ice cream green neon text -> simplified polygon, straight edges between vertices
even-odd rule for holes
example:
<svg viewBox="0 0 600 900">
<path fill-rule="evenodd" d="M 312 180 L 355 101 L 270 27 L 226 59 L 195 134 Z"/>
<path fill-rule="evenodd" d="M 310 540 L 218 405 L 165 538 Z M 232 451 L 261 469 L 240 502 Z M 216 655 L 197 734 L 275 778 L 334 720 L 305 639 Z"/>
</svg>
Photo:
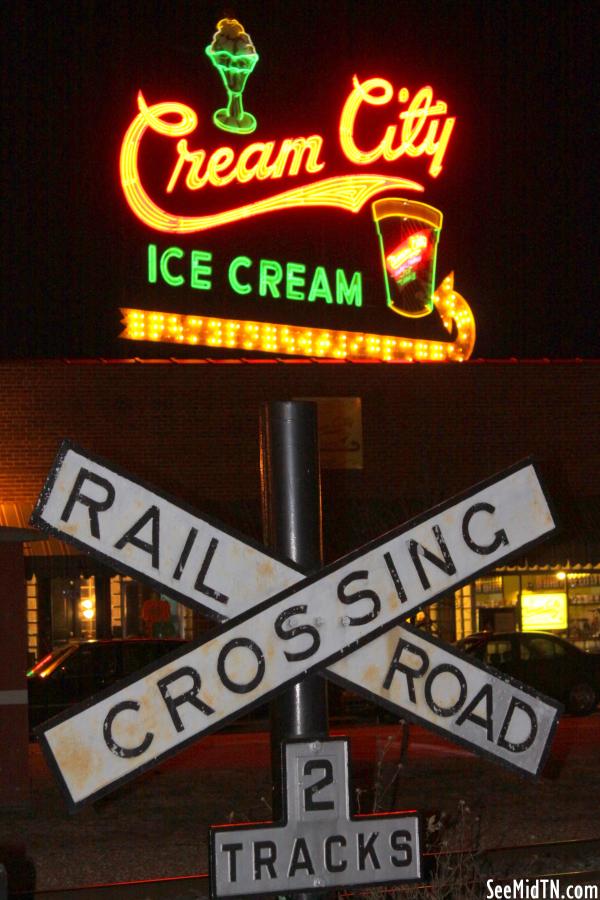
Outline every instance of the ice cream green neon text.
<svg viewBox="0 0 600 900">
<path fill-rule="evenodd" d="M 281 299 L 351 306 L 358 308 L 362 306 L 362 272 L 354 272 L 349 276 L 341 267 L 330 273 L 322 266 L 317 266 L 313 269 L 301 263 L 295 262 L 282 263 L 269 259 L 253 260 L 247 256 L 239 255 L 232 259 L 227 266 L 228 283 L 233 293 L 242 296 L 254 295 L 263 298 Z M 171 246 L 159 251 L 157 244 L 149 244 L 147 254 L 147 277 L 150 284 L 163 283 L 171 287 L 180 287 L 186 285 L 195 290 L 213 290 L 213 258 L 211 252 L 195 249 L 187 252 L 180 247 Z"/>
</svg>

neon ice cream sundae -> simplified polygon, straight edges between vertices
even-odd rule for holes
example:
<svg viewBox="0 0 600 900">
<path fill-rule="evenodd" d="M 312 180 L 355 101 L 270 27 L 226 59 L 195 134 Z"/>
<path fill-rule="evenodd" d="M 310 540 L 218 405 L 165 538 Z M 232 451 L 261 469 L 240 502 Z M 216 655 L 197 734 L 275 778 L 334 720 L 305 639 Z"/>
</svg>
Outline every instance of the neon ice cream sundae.
<svg viewBox="0 0 600 900">
<path fill-rule="evenodd" d="M 243 109 L 242 97 L 248 77 L 253 70 L 259 57 L 250 37 L 244 30 L 240 22 L 235 19 L 224 18 L 219 21 L 211 44 L 206 47 L 206 52 L 213 64 L 220 74 L 228 95 L 228 106 L 217 110 L 213 116 L 213 121 L 216 126 L 226 131 L 242 133 L 250 133 L 256 129 L 256 120 L 254 116 Z"/>
</svg>

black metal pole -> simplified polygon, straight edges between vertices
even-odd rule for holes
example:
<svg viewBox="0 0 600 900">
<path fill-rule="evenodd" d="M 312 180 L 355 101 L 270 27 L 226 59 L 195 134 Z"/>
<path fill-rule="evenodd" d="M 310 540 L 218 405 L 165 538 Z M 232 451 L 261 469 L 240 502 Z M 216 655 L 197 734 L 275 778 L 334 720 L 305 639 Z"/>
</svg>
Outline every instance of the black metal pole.
<svg viewBox="0 0 600 900">
<path fill-rule="evenodd" d="M 265 404 L 261 411 L 260 433 L 263 535 L 267 545 L 303 568 L 307 574 L 318 568 L 322 562 L 321 496 L 318 449 L 317 404 L 306 401 L 279 401 Z M 273 820 L 281 819 L 283 811 L 281 757 L 281 742 L 295 738 L 322 739 L 328 736 L 326 681 L 316 674 L 297 682 L 271 703 L 271 755 L 273 782 Z M 327 894 L 301 893 L 294 896 L 315 900 Z"/>
</svg>

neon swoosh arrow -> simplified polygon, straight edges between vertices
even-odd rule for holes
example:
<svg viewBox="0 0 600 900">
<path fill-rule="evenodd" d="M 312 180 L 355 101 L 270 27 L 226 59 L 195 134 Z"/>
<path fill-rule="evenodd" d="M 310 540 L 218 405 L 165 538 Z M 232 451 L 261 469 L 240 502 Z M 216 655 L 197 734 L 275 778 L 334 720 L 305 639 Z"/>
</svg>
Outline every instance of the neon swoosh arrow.
<svg viewBox="0 0 600 900">
<path fill-rule="evenodd" d="M 122 184 L 126 199 L 136 216 L 155 230 L 172 233 L 187 234 L 195 233 L 256 216 L 292 208 L 325 207 L 337 207 L 356 214 L 372 198 L 382 192 L 392 190 L 406 190 L 423 191 L 423 187 L 417 183 L 406 179 L 375 175 L 353 175 L 328 178 L 251 203 L 218 213 L 201 216 L 181 216 L 163 210 L 151 199 L 142 186 L 137 169 L 137 161 L 126 160 L 124 165 L 122 158 Z"/>
</svg>

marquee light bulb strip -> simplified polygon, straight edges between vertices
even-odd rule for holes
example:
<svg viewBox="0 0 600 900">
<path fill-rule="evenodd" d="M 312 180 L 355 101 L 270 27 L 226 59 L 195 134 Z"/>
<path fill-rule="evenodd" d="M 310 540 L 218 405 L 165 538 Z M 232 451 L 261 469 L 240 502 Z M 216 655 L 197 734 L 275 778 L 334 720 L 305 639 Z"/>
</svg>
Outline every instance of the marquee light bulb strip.
<svg viewBox="0 0 600 900">
<path fill-rule="evenodd" d="M 456 335 L 452 342 L 443 342 L 357 332 L 210 317 L 206 317 L 122 308 L 124 330 L 120 336 L 125 339 L 180 344 L 318 358 L 419 362 L 462 362 L 471 356 L 475 341 L 475 321 L 469 306 L 465 299 L 454 290 L 454 276 L 453 272 L 445 278 L 433 297 L 434 304 L 447 331 Z"/>
</svg>

